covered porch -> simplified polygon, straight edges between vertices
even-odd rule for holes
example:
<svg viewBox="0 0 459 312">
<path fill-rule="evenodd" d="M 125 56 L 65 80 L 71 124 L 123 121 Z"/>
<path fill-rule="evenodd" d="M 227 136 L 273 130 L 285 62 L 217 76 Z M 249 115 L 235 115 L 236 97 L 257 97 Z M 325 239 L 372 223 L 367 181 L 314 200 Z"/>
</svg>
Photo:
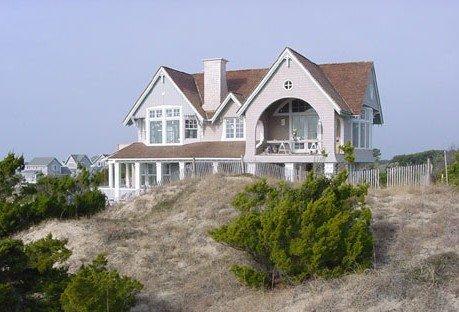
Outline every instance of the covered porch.
<svg viewBox="0 0 459 312">
<path fill-rule="evenodd" d="M 108 186 L 100 188 L 109 199 L 118 200 L 134 195 L 138 195 L 143 190 L 166 183 L 184 178 L 186 162 L 184 161 L 177 162 L 157 161 L 135 161 L 113 160 L 108 162 Z"/>
<path fill-rule="evenodd" d="M 312 106 L 300 99 L 289 98 L 277 101 L 270 105 L 261 115 L 257 123 L 256 132 L 257 136 L 256 149 L 256 155 L 270 156 L 289 155 L 317 155 L 321 153 L 322 149 L 322 123 L 317 113 Z"/>
</svg>

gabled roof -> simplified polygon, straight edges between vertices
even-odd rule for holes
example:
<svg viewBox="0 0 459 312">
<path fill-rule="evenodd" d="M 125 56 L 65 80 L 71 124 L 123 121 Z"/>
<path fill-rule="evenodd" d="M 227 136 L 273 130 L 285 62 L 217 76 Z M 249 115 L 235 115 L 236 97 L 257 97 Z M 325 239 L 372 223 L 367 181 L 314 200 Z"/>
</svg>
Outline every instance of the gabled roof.
<svg viewBox="0 0 459 312">
<path fill-rule="evenodd" d="M 206 112 L 202 108 L 203 101 L 198 89 L 193 75 L 183 72 L 167 67 L 163 67 L 177 86 L 183 93 L 185 96 L 198 112 L 204 117 L 206 116 Z"/>
<path fill-rule="evenodd" d="M 321 70 L 346 102 L 353 114 L 359 114 L 362 109 L 362 105 L 369 80 L 369 77 L 373 66 L 373 62 L 351 62 L 349 63 L 343 63 L 323 64 L 319 65 Z"/>
<path fill-rule="evenodd" d="M 292 49 L 290 50 L 310 73 L 314 78 L 321 86 L 325 91 L 335 102 L 341 109 L 347 112 L 352 112 L 349 106 L 340 94 L 335 88 L 335 87 L 329 80 L 322 70 L 320 66 L 314 63 L 302 55 Z"/>
<path fill-rule="evenodd" d="M 90 158 L 91 162 L 94 163 L 100 159 L 106 158 L 110 155 L 108 154 L 98 154 L 100 155 L 95 155 Z"/>
<path fill-rule="evenodd" d="M 67 159 L 66 164 L 70 158 L 73 158 L 76 163 L 80 163 L 82 162 L 84 158 L 86 158 L 90 161 L 89 157 L 87 155 L 83 154 L 71 154 Z"/>
<path fill-rule="evenodd" d="M 360 114 L 362 107 L 366 88 L 369 82 L 369 76 L 373 66 L 373 62 L 358 62 L 323 64 L 317 64 L 311 61 L 299 53 L 290 48 L 287 48 L 283 51 L 289 51 L 298 60 L 317 82 L 325 92 L 336 104 L 341 111 L 356 115 Z M 162 67 L 182 92 L 186 98 L 193 106 L 200 115 L 209 119 L 213 117 L 214 111 L 206 111 L 203 109 L 204 87 L 204 73 L 199 73 L 191 74 L 167 67 Z M 254 69 L 230 70 L 226 72 L 227 78 L 228 94 L 224 95 L 225 100 L 229 93 L 233 93 L 240 103 L 244 104 L 271 69 L 269 68 Z"/>
<path fill-rule="evenodd" d="M 50 164 L 53 160 L 55 160 L 60 163 L 55 157 L 36 157 L 31 160 L 31 161 L 27 163 L 27 165 L 40 166 L 46 166 Z"/>
</svg>

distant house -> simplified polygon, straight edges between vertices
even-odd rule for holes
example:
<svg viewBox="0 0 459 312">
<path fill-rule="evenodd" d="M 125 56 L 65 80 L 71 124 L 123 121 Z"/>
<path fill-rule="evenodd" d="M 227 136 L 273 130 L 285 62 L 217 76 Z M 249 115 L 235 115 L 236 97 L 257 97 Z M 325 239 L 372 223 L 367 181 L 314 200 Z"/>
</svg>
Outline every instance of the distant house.
<svg viewBox="0 0 459 312">
<path fill-rule="evenodd" d="M 79 165 L 82 167 L 84 167 L 89 170 L 91 167 L 92 163 L 88 156 L 84 154 L 72 154 L 66 159 L 65 164 L 72 173 L 76 172 L 76 169 L 77 171 Z"/>
<path fill-rule="evenodd" d="M 20 173 L 28 183 L 36 183 L 38 178 L 40 175 L 51 176 L 56 176 L 65 175 L 70 173 L 56 158 L 52 157 L 36 157 L 26 164 L 24 170 Z"/>
<path fill-rule="evenodd" d="M 107 167 L 108 165 L 108 160 L 109 154 L 99 154 L 101 155 L 96 155 L 92 157 L 91 156 L 91 160 L 92 166 L 91 164 L 91 169 L 96 170 L 100 170 Z"/>
</svg>

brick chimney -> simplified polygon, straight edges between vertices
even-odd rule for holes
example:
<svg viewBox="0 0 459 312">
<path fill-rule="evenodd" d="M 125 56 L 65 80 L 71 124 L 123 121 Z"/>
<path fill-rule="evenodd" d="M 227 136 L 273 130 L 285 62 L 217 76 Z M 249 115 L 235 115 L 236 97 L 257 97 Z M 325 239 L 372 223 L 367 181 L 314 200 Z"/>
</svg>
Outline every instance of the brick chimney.
<svg viewBox="0 0 459 312">
<path fill-rule="evenodd" d="M 226 96 L 228 91 L 227 85 L 226 74 L 226 64 L 228 61 L 222 58 L 215 58 L 213 59 L 207 59 L 203 61 L 204 67 L 204 102 L 203 109 L 206 111 L 215 111 Z"/>
</svg>

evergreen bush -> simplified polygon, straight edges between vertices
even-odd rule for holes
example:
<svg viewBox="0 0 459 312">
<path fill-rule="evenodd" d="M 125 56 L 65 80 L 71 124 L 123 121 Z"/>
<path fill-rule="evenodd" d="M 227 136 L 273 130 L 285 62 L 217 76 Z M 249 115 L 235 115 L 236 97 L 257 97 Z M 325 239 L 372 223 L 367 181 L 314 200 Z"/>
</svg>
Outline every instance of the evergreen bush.
<svg viewBox="0 0 459 312">
<path fill-rule="evenodd" d="M 90 265 L 82 266 L 72 278 L 61 297 L 61 302 L 63 310 L 68 312 L 79 311 L 110 311 L 115 312 L 128 311 L 135 303 L 135 296 L 143 287 L 141 283 L 134 279 L 127 277 L 120 276 L 118 272 L 114 270 L 109 270 L 106 268 L 107 262 L 103 255 L 99 255 Z"/>
<path fill-rule="evenodd" d="M 361 271 L 372 266 L 373 248 L 373 237 L 370 229 L 371 211 L 363 204 L 367 189 L 366 185 L 353 186 L 346 183 L 347 173 L 343 171 L 331 179 L 309 175 L 306 181 L 297 188 L 282 182 L 276 186 L 271 186 L 263 179 L 249 186 L 234 198 L 232 205 L 240 212 L 238 216 L 222 227 L 210 231 L 210 235 L 217 241 L 247 252 L 255 262 L 253 268 L 234 266 L 231 271 L 248 286 L 274 285 L 279 282 L 292 283 L 300 282 L 304 279 L 313 276 L 336 277 L 348 272 Z"/>
</svg>

